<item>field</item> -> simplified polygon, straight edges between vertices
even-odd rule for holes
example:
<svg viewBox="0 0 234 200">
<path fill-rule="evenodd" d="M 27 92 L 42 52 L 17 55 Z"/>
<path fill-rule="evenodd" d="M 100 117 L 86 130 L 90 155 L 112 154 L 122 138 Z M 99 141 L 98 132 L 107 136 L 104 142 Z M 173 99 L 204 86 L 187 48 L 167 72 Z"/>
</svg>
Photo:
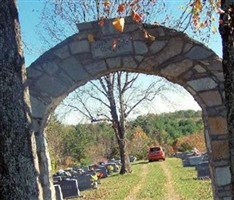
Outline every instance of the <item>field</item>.
<svg viewBox="0 0 234 200">
<path fill-rule="evenodd" d="M 80 192 L 85 196 L 81 199 L 85 199 L 92 200 L 90 199 L 100 200 L 212 200 L 211 180 L 196 180 L 196 172 L 194 167 L 190 167 L 184 168 L 180 159 L 174 158 L 167 158 L 166 161 L 157 162 L 139 161 L 132 165 L 133 171 L 131 174 L 123 175 L 116 174 L 110 177 L 101 180 L 101 184 L 99 185 L 98 189 L 94 190 L 94 189 Z"/>
</svg>

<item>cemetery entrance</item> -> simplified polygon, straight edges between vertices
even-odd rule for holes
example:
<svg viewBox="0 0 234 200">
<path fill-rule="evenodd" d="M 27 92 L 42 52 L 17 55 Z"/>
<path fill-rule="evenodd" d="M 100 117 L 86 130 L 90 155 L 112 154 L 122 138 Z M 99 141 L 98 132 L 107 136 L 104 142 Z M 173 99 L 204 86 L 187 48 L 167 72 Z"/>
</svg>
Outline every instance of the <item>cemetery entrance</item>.
<svg viewBox="0 0 234 200">
<path fill-rule="evenodd" d="M 232 199 L 232 188 L 230 168 L 231 164 L 229 152 L 228 137 L 224 93 L 223 76 L 221 59 L 212 51 L 200 43 L 191 39 L 185 34 L 164 27 L 144 24 L 144 29 L 157 38 L 155 41 L 147 40 L 144 36 L 144 31 L 140 30 L 138 25 L 133 22 L 130 18 L 126 18 L 125 29 L 123 33 L 119 33 L 112 25 L 112 20 L 107 21 L 105 26 L 101 27 L 95 22 L 78 24 L 79 33 L 68 38 L 45 53 L 27 68 L 29 86 L 32 106 L 33 124 L 37 147 L 37 153 L 39 165 L 41 188 L 43 192 L 44 199 L 51 199 L 51 193 L 49 175 L 49 159 L 47 153 L 45 140 L 43 135 L 47 120 L 50 114 L 56 107 L 68 94 L 89 81 L 118 70 L 162 76 L 172 82 L 183 86 L 194 98 L 202 108 L 205 131 L 204 135 L 210 160 L 210 168 L 213 190 L 215 199 Z M 113 49 L 113 42 L 117 45 Z"/>
</svg>

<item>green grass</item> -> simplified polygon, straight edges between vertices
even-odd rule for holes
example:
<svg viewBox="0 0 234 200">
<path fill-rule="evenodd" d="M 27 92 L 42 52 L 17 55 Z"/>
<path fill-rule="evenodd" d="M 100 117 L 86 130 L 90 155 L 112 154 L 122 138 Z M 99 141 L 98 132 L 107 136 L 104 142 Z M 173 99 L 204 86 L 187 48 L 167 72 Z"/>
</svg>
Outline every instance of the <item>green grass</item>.
<svg viewBox="0 0 234 200">
<path fill-rule="evenodd" d="M 196 172 L 195 167 L 184 167 L 182 166 L 182 162 L 180 159 L 172 158 L 171 159 L 167 159 L 168 165 L 168 166 L 173 174 L 173 180 L 176 192 L 181 196 L 182 196 L 184 200 L 211 200 L 213 199 L 212 194 L 211 181 L 209 180 L 195 180 L 196 176 L 197 176 Z"/>
<path fill-rule="evenodd" d="M 165 162 L 154 162 L 148 163 L 148 161 L 141 161 L 137 162 L 132 165 L 133 172 L 131 174 L 123 175 L 116 174 L 110 177 L 102 179 L 98 189 L 96 190 L 91 189 L 91 190 L 82 191 L 81 194 L 86 196 L 86 199 L 92 200 L 124 200 L 129 194 L 133 192 L 135 186 L 139 185 L 140 183 L 140 187 L 135 194 L 135 198 L 141 200 L 141 199 L 148 200 L 163 200 L 167 192 L 167 178 L 162 167 L 163 164 L 166 164 L 172 175 L 172 180 L 174 187 L 175 192 L 181 197 L 181 200 L 212 200 L 211 180 L 193 180 L 196 176 L 196 172 L 194 167 L 182 167 L 182 163 L 180 159 L 174 158 L 167 158 Z M 144 174 L 144 178 L 141 177 L 142 169 L 147 169 L 147 173 Z M 82 198 L 78 198 L 75 200 L 79 200 Z"/>
<path fill-rule="evenodd" d="M 164 173 L 161 172 L 163 171 L 161 167 L 160 162 L 153 162 L 149 163 L 147 162 L 148 167 L 147 165 L 148 172 L 146 175 L 146 181 L 145 181 L 143 186 L 137 195 L 137 199 L 150 199 L 155 200 L 157 196 L 157 199 L 162 199 L 165 193 L 166 189 L 165 183 L 166 181 L 166 177 Z"/>
<path fill-rule="evenodd" d="M 141 171 L 141 165 L 133 165 L 133 171 L 131 174 L 127 174 L 123 175 L 116 174 L 112 176 L 101 180 L 101 184 L 97 190 L 91 190 L 83 191 L 81 195 L 85 195 L 87 199 L 104 200 L 117 200 L 124 199 L 129 193 L 136 184 L 138 184 L 141 179 L 140 175 Z"/>
</svg>

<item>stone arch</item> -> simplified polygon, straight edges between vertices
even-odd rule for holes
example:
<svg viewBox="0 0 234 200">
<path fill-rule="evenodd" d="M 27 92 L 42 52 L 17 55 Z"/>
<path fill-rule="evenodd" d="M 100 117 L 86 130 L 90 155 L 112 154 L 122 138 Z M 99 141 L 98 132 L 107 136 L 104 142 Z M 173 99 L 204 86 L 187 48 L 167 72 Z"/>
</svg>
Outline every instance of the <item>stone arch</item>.
<svg viewBox="0 0 234 200">
<path fill-rule="evenodd" d="M 184 87 L 191 94 L 201 107 L 203 112 L 203 119 L 205 127 L 205 134 L 206 144 L 210 158 L 210 169 L 212 176 L 212 186 L 215 199 L 232 199 L 231 186 L 230 157 L 229 153 L 227 125 L 224 92 L 224 80 L 221 60 L 214 52 L 198 42 L 191 39 L 185 34 L 165 27 L 145 24 L 141 27 L 135 23 L 130 18 L 126 18 L 125 23 L 125 29 L 123 33 L 119 33 L 112 25 L 112 20 L 107 20 L 104 27 L 98 26 L 97 22 L 93 22 L 78 24 L 79 33 L 68 38 L 45 53 L 27 68 L 29 86 L 32 106 L 33 126 L 37 143 L 37 151 L 41 175 L 41 184 L 43 189 L 44 197 L 50 197 L 51 194 L 48 176 L 49 172 L 48 167 L 49 162 L 46 153 L 46 144 L 44 140 L 44 128 L 50 113 L 59 103 L 63 99 L 71 92 L 80 86 L 91 80 L 114 71 L 122 70 L 123 71 L 136 72 L 161 76 Z M 147 30 L 150 34 L 155 36 L 157 40 L 153 41 L 145 39 L 143 29 Z M 116 48 L 112 47 L 113 41 L 116 41 Z"/>
</svg>

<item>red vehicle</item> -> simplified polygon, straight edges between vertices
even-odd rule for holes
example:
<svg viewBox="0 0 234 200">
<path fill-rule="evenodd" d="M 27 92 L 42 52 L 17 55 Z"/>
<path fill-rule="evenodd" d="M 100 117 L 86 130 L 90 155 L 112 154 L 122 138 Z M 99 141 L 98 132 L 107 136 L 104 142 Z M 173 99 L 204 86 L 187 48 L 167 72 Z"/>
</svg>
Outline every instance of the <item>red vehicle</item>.
<svg viewBox="0 0 234 200">
<path fill-rule="evenodd" d="M 165 160 L 165 153 L 162 148 L 161 146 L 153 146 L 155 147 L 150 147 L 149 151 L 148 152 L 148 159 L 150 163 L 152 161 Z"/>
</svg>

